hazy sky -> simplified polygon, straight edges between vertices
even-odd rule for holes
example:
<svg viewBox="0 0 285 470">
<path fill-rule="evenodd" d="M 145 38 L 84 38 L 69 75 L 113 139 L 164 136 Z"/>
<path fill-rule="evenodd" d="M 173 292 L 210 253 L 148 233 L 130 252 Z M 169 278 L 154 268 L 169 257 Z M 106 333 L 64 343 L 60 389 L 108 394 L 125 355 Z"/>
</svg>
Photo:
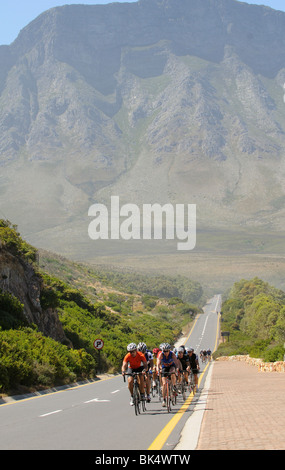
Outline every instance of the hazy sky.
<svg viewBox="0 0 285 470">
<path fill-rule="evenodd" d="M 81 1 L 77 0 L 72 1 L 60 0 L 9 0 L 7 1 L 1 0 L 0 9 L 0 45 L 9 44 L 15 40 L 21 29 L 22 29 L 40 14 L 46 10 L 53 7 L 69 4 L 102 4 L 111 3 L 116 0 Z M 265 5 L 275 9 L 285 11 L 285 0 L 263 0 L 257 1 L 249 0 L 245 3 Z M 129 4 L 137 0 L 123 0 Z"/>
</svg>

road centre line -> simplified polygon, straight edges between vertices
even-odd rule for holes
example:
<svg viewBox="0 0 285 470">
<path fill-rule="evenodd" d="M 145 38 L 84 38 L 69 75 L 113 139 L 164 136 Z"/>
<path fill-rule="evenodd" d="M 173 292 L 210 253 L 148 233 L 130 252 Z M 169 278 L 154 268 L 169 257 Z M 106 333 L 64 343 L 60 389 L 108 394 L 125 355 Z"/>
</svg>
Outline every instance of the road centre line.
<svg viewBox="0 0 285 470">
<path fill-rule="evenodd" d="M 192 391 L 191 393 L 181 407 L 176 413 L 173 417 L 157 436 L 148 449 L 149 450 L 161 450 L 167 439 L 184 414 L 187 410 L 195 396 Z M 210 364 L 208 363 L 203 371 L 199 377 L 198 386 L 199 387 L 204 374 Z"/>
</svg>

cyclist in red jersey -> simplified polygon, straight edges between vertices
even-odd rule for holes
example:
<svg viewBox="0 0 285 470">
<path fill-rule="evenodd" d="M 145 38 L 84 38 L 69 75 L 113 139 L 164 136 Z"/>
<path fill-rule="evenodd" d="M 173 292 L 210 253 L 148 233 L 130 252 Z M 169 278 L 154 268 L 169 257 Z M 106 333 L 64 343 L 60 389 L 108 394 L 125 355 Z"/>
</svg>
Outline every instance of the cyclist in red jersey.
<svg viewBox="0 0 285 470">
<path fill-rule="evenodd" d="M 130 343 L 127 347 L 127 353 L 123 360 L 122 367 L 122 375 L 124 376 L 126 372 L 129 374 L 133 372 L 141 372 L 146 371 L 148 366 L 146 360 L 145 356 L 141 351 L 137 351 L 137 347 L 135 343 Z M 133 377 L 128 375 L 128 387 L 131 395 L 131 399 L 130 404 L 132 407 L 133 403 Z M 138 375 L 138 381 L 142 399 L 145 399 L 144 394 L 144 380 L 142 375 Z"/>
</svg>

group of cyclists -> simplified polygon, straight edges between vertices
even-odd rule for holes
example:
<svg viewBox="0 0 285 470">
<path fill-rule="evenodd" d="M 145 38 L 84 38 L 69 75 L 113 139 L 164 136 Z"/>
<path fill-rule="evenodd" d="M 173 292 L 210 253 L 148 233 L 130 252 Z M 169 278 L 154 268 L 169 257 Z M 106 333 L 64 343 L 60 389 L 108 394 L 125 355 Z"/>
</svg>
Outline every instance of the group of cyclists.
<svg viewBox="0 0 285 470">
<path fill-rule="evenodd" d="M 158 382 L 162 388 L 162 406 L 165 407 L 166 386 L 167 376 L 170 374 L 172 384 L 175 391 L 177 391 L 177 385 L 182 381 L 182 372 L 188 385 L 189 375 L 191 372 L 194 376 L 196 391 L 198 391 L 198 373 L 200 368 L 198 357 L 193 348 L 188 348 L 183 345 L 172 349 L 170 344 L 166 343 L 162 343 L 158 348 L 154 348 L 152 352 L 148 350 L 145 342 L 141 342 L 137 345 L 131 342 L 127 347 L 127 353 L 123 359 L 122 368 L 122 375 L 128 375 L 128 386 L 131 396 L 130 405 L 133 405 L 133 377 L 131 374 L 134 372 L 141 372 L 142 374 L 138 376 L 138 381 L 141 395 L 141 399 L 150 402 L 150 397 L 152 381 L 154 387 Z M 145 387 L 147 396 L 145 398 Z"/>
<path fill-rule="evenodd" d="M 210 348 L 206 350 L 205 349 L 200 351 L 200 357 L 203 363 L 204 362 L 209 361 L 211 360 L 212 352 L 211 352 Z"/>
</svg>

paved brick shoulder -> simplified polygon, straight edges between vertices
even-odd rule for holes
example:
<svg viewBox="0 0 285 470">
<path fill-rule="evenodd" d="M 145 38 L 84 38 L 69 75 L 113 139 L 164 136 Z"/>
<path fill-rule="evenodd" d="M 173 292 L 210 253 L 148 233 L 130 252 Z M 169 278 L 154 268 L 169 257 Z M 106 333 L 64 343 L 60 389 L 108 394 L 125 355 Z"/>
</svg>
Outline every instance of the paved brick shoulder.
<svg viewBox="0 0 285 470">
<path fill-rule="evenodd" d="M 257 367 L 242 362 L 228 361 L 216 361 L 213 366 L 213 370 L 206 407 L 196 450 L 285 450 L 285 373 L 271 372 L 258 372 Z"/>
</svg>

